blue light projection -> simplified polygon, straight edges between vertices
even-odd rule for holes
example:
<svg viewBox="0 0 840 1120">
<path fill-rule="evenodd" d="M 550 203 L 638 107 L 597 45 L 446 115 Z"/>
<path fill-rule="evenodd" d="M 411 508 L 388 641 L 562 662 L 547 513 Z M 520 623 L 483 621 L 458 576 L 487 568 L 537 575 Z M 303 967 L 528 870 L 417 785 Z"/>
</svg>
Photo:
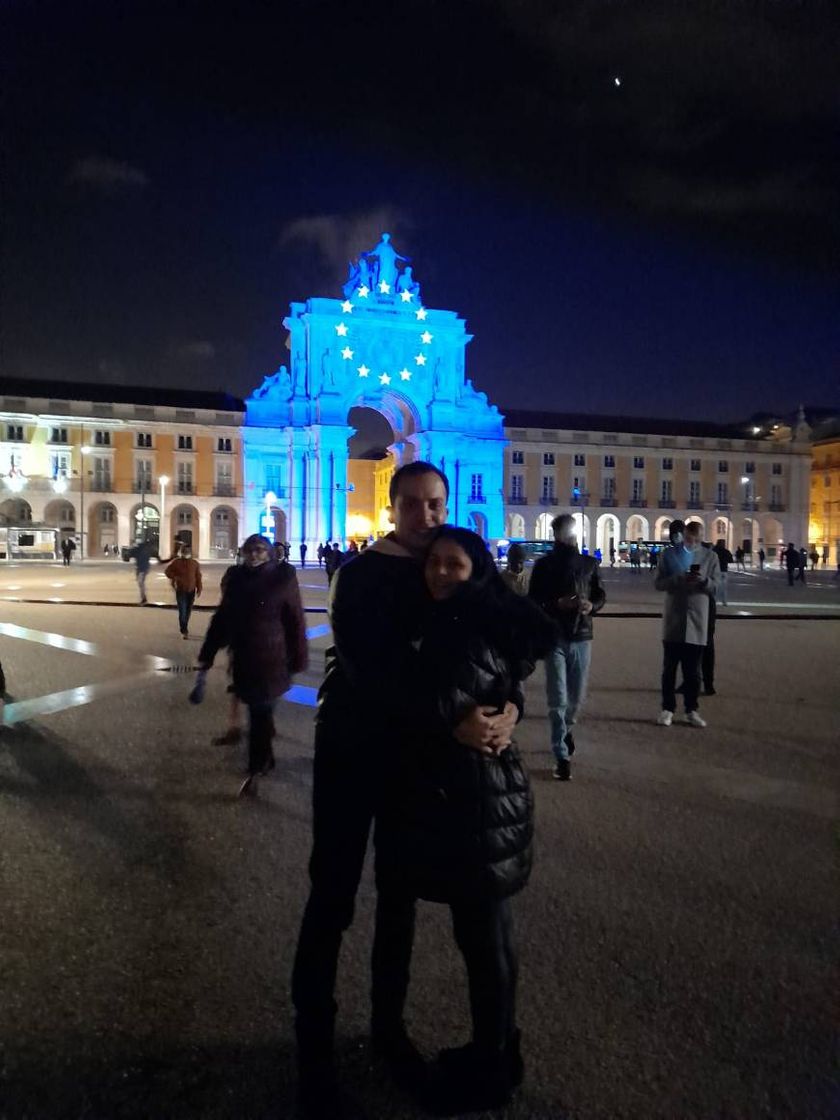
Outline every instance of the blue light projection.
<svg viewBox="0 0 840 1120">
<path fill-rule="evenodd" d="M 450 480 L 450 520 L 494 539 L 503 535 L 503 417 L 465 375 L 465 347 L 472 337 L 455 311 L 425 308 L 410 259 L 396 252 L 386 232 L 377 245 L 351 264 L 341 299 L 311 298 L 304 303 L 292 303 L 283 324 L 288 329 L 291 371 L 283 364 L 246 400 L 246 422 L 243 431 L 247 530 L 260 526 L 268 492 L 277 496 L 271 507 L 281 515 L 278 530 L 294 547 L 305 541 L 312 555 L 319 541 L 346 539 L 348 440 L 355 430 L 346 423 L 351 407 L 371 407 L 383 415 L 395 433 L 391 450 L 398 464 L 424 458 L 440 466 Z"/>
</svg>

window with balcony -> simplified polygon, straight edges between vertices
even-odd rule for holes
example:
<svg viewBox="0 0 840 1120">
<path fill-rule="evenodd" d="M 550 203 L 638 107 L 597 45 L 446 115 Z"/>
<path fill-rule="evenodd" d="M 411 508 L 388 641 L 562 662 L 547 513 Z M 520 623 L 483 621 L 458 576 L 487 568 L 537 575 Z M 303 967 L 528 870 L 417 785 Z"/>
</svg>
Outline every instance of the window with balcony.
<svg viewBox="0 0 840 1120">
<path fill-rule="evenodd" d="M 718 473 L 728 473 L 729 467 L 728 461 L 722 460 L 718 462 Z"/>
<path fill-rule="evenodd" d="M 193 463 L 181 461 L 177 465 L 176 490 L 177 494 L 193 494 Z"/>
<path fill-rule="evenodd" d="M 153 489 L 153 465 L 151 459 L 138 459 L 135 464 L 135 491 L 142 493 L 146 493 Z"/>
<path fill-rule="evenodd" d="M 728 482 L 718 482 L 717 487 L 717 503 L 719 506 L 728 504 L 729 500 L 728 491 Z"/>
<path fill-rule="evenodd" d="M 137 442 L 136 447 L 144 449 L 152 449 L 152 437 L 151 433 L 141 433 L 137 433 Z"/>
<path fill-rule="evenodd" d="M 689 482 L 689 506 L 692 508 L 699 508 L 701 501 L 701 491 L 700 482 L 696 480 Z"/>
<path fill-rule="evenodd" d="M 93 434 L 94 438 L 93 441 L 95 446 L 106 447 L 111 446 L 111 432 L 107 430 L 96 430 Z"/>
<path fill-rule="evenodd" d="M 662 460 L 662 471 L 673 471 L 673 458 L 669 457 L 664 457 Z"/>
<path fill-rule="evenodd" d="M 524 453 L 522 450 L 518 450 L 514 449 L 511 454 L 511 460 L 513 464 L 522 465 L 524 462 Z"/>
<path fill-rule="evenodd" d="M 701 468 L 701 459 L 690 459 L 690 472 L 700 472 Z"/>
<path fill-rule="evenodd" d="M 63 427 L 52 427 L 50 433 L 50 442 L 55 443 L 68 444 L 67 428 Z"/>
<path fill-rule="evenodd" d="M 555 457 L 554 453 L 550 452 L 543 453 L 543 464 L 547 466 L 551 465 L 551 466 L 555 465 Z"/>
<path fill-rule="evenodd" d="M 69 478 L 71 469 L 70 458 L 70 452 L 54 452 L 49 455 L 50 471 L 50 475 L 53 480 L 61 478 Z"/>
<path fill-rule="evenodd" d="M 514 501 L 522 501 L 524 496 L 524 477 L 520 474 L 513 474 L 511 477 L 511 499 Z"/>
<path fill-rule="evenodd" d="M 746 461 L 745 464 L 745 474 L 755 474 L 755 461 Z"/>
<path fill-rule="evenodd" d="M 470 501 L 481 503 L 485 500 L 483 494 L 483 476 L 480 472 L 471 474 L 470 495 Z"/>
<path fill-rule="evenodd" d="M 574 466 L 585 466 L 586 458 L 585 453 L 574 453 Z"/>
<path fill-rule="evenodd" d="M 604 499 L 612 502 L 615 498 L 615 478 L 610 476 L 611 477 L 605 477 L 602 481 L 602 495 Z"/>
<path fill-rule="evenodd" d="M 636 469 L 644 469 L 645 464 L 645 460 L 643 456 L 635 456 L 633 460 L 633 467 Z"/>
<path fill-rule="evenodd" d="M 6 429 L 6 437 L 7 441 L 21 442 L 24 438 L 22 425 L 11 424 L 7 424 Z"/>
<path fill-rule="evenodd" d="M 279 496 L 281 491 L 281 481 L 280 464 L 271 463 L 265 465 L 265 488 L 266 492 L 273 492 Z"/>
<path fill-rule="evenodd" d="M 640 502 L 644 500 L 644 480 L 640 478 L 634 478 L 632 481 L 632 500 L 635 502 Z"/>
<path fill-rule="evenodd" d="M 582 493 L 586 490 L 586 477 L 582 475 L 574 475 L 572 481 L 572 489 Z"/>
<path fill-rule="evenodd" d="M 603 464 L 605 468 L 615 468 L 615 456 L 610 454 L 611 455 L 604 455 Z"/>
<path fill-rule="evenodd" d="M 555 499 L 555 481 L 553 476 L 543 475 L 542 480 L 542 491 L 541 495 L 543 502 L 553 502 Z"/>
<path fill-rule="evenodd" d="M 773 462 L 771 470 L 772 475 L 778 476 L 783 473 L 782 468 L 782 463 L 778 462 Z"/>
<path fill-rule="evenodd" d="M 219 437 L 217 440 L 217 452 L 230 453 L 232 450 L 232 440 L 228 437 Z"/>
<path fill-rule="evenodd" d="M 669 479 L 662 479 L 660 487 L 660 500 L 662 505 L 667 508 L 669 506 L 673 505 L 673 482 Z"/>
<path fill-rule="evenodd" d="M 771 484 L 770 489 L 770 501 L 771 509 L 779 509 L 783 504 L 782 486 L 779 484 Z"/>
<path fill-rule="evenodd" d="M 177 450 L 193 450 L 193 439 L 192 435 L 182 435 L 177 436 Z"/>
<path fill-rule="evenodd" d="M 98 456 L 93 458 L 92 469 L 92 487 L 94 490 L 107 491 L 111 490 L 111 459 Z"/>
<path fill-rule="evenodd" d="M 233 481 L 233 463 L 230 461 L 222 461 L 217 464 L 215 478 L 215 491 L 217 495 L 224 496 L 232 496 L 234 492 Z"/>
</svg>

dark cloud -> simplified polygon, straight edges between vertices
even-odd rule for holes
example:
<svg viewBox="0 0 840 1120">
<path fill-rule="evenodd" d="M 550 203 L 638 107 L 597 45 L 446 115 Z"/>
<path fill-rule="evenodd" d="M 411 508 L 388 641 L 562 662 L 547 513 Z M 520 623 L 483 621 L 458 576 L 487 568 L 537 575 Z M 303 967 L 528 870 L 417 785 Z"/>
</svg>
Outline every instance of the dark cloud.
<svg viewBox="0 0 840 1120">
<path fill-rule="evenodd" d="M 174 350 L 174 356 L 180 359 L 206 361 L 216 358 L 216 348 L 213 343 L 207 340 L 195 340 L 177 346 Z"/>
<path fill-rule="evenodd" d="M 68 177 L 70 183 L 82 185 L 105 194 L 113 194 L 121 191 L 141 189 L 149 185 L 149 179 L 145 172 L 127 162 L 96 155 L 91 155 L 77 160 L 71 168 Z"/>
</svg>

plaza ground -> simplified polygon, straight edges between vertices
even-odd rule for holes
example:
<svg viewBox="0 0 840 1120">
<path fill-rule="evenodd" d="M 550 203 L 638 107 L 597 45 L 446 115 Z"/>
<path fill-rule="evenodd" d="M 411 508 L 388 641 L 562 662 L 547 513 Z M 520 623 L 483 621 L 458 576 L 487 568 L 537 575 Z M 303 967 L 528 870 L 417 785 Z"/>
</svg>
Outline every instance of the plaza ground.
<svg viewBox="0 0 840 1120">
<path fill-rule="evenodd" d="M 513 1120 L 832 1118 L 840 1113 L 836 1068 L 837 815 L 840 655 L 840 595 L 829 573 L 791 590 L 778 572 L 730 579 L 731 607 L 718 631 L 718 695 L 702 702 L 708 729 L 658 728 L 659 623 L 646 615 L 662 607 L 647 575 L 607 572 L 612 617 L 597 620 L 591 693 L 570 785 L 551 781 L 540 669 L 527 687 L 528 715 L 518 732 L 537 796 L 537 857 L 531 886 L 514 902 L 522 957 L 519 1012 L 528 1066 L 527 1082 L 503 1117 Z M 187 704 L 191 675 L 167 670 L 191 665 L 210 615 L 195 615 L 193 641 L 181 642 L 173 610 L 139 608 L 129 566 L 117 562 L 35 571 L 17 564 L 0 570 L 0 652 L 7 677 L 6 724 L 0 732 L 0 886 L 3 918 L 0 1116 L 11 1118 L 291 1117 L 294 1085 L 289 979 L 296 933 L 306 895 L 310 816 L 313 691 L 319 682 L 327 638 L 321 613 L 311 613 L 312 663 L 294 702 L 280 705 L 278 768 L 253 801 L 234 799 L 243 760 L 239 749 L 212 747 L 225 718 L 224 670 L 214 669 L 202 707 Z M 368 866 L 340 967 L 339 1057 L 347 1084 L 374 1117 L 407 1120 L 423 1114 L 393 1088 L 366 1049 L 370 944 L 374 895 Z M 468 1029 L 465 981 L 444 908 L 421 904 L 408 1022 L 425 1053 L 464 1040 Z M 309 570 L 301 577 L 308 606 L 324 607 L 323 577 Z M 8 601 L 13 597 L 111 600 L 108 607 Z M 217 569 L 207 566 L 208 602 Z"/>
</svg>

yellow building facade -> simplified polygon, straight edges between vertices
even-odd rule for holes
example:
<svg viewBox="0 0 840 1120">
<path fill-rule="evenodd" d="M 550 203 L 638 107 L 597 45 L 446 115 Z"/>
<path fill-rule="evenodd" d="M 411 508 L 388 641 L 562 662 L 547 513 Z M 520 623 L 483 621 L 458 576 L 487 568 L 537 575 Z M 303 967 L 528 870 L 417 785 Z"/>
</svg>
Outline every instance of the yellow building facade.
<svg viewBox="0 0 840 1120">
<path fill-rule="evenodd" d="M 836 433 L 815 439 L 813 446 L 810 497 L 810 543 L 815 547 L 827 564 L 840 566 L 840 429 Z"/>
</svg>

